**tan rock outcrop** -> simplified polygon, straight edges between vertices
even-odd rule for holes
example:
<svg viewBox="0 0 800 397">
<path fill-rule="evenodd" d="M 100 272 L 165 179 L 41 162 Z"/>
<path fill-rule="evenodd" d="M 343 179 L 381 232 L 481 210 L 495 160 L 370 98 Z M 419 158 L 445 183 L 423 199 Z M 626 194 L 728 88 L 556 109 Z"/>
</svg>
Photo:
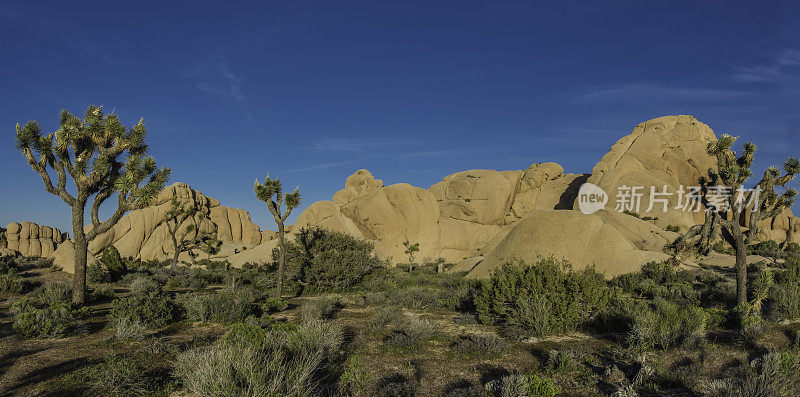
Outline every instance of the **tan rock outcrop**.
<svg viewBox="0 0 800 397">
<path fill-rule="evenodd" d="M 17 223 L 15 222 L 8 225 L 5 232 L 7 241 L 7 248 L 19 252 L 21 255 L 31 257 L 49 257 L 63 240 L 62 232 L 59 229 L 37 224 L 30 222 L 25 222 Z"/>
<path fill-rule="evenodd" d="M 53 266 L 60 269 L 65 272 L 72 274 L 74 274 L 74 263 L 75 251 L 74 244 L 69 240 L 67 240 L 60 245 L 51 256 L 53 260 Z M 89 254 L 87 257 L 87 266 L 91 266 L 93 264 L 98 262 L 98 259 L 93 255 Z"/>
<path fill-rule="evenodd" d="M 674 208 L 679 205 L 677 192 L 682 185 L 686 191 L 690 186 L 698 186 L 698 178 L 716 165 L 716 160 L 707 154 L 707 147 L 710 142 L 716 141 L 716 136 L 709 127 L 692 116 L 682 115 L 661 117 L 638 124 L 630 134 L 618 140 L 596 165 L 587 181 L 600 187 L 609 195 L 609 201 L 605 210 L 613 211 L 617 202 L 617 194 L 622 186 L 632 187 L 641 186 L 641 206 L 637 212 L 641 215 L 660 218 L 657 222 L 660 226 L 677 225 L 685 228 L 703 222 L 703 213 L 684 211 Z M 672 195 L 656 197 L 669 199 L 669 204 L 665 214 L 662 205 L 656 205 L 651 211 L 647 211 L 650 201 L 652 186 L 657 193 L 663 192 L 664 185 Z"/>
<path fill-rule="evenodd" d="M 469 272 L 468 277 L 475 278 L 487 278 L 491 271 L 505 262 L 519 260 L 532 263 L 541 258 L 551 257 L 570 261 L 577 269 L 593 264 L 598 271 L 610 276 L 635 271 L 650 261 L 668 259 L 668 255 L 660 252 L 664 242 L 678 235 L 666 232 L 650 223 L 631 216 L 610 212 L 585 215 L 576 211 L 536 210 L 515 224 L 494 250 L 486 254 L 486 258 Z"/>
<path fill-rule="evenodd" d="M 124 216 L 112 229 L 93 240 L 89 247 L 91 253 L 96 255 L 112 244 L 117 248 L 122 256 L 146 260 L 157 259 L 164 259 L 171 256 L 172 248 L 170 238 L 163 220 L 166 213 L 170 210 L 172 197 L 176 197 L 182 203 L 195 206 L 208 217 L 201 223 L 201 230 L 212 230 L 215 226 L 218 231 L 218 237 L 225 243 L 252 245 L 261 244 L 262 233 L 258 225 L 252 222 L 247 211 L 221 206 L 218 200 L 208 197 L 183 183 L 176 183 L 165 188 L 150 207 L 133 211 Z M 182 231 L 190 223 L 187 219 L 181 226 Z"/>
</svg>

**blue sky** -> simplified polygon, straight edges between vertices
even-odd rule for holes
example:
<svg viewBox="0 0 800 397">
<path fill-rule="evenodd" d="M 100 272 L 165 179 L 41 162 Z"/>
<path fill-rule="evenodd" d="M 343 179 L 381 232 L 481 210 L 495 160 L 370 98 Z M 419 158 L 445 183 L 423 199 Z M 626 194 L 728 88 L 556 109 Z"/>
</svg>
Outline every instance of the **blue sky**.
<svg viewBox="0 0 800 397">
<path fill-rule="evenodd" d="M 150 150 L 160 164 L 173 168 L 173 181 L 185 182 L 231 207 L 245 208 L 262 228 L 275 228 L 264 206 L 255 199 L 251 185 L 268 171 L 289 187 L 300 186 L 305 200 L 300 211 L 315 201 L 330 199 L 350 173 L 364 167 L 387 184 L 406 182 L 426 188 L 454 172 L 469 169 L 524 169 L 534 162 L 556 161 L 573 173 L 588 172 L 617 139 L 629 133 L 637 123 L 663 115 L 692 113 L 715 130 L 751 138 L 760 146 L 756 172 L 799 153 L 800 8 L 787 2 L 503 1 L 265 1 L 248 3 L 196 2 L 40 2 L 0 1 L 0 129 L 0 167 L 3 177 L 0 198 L 0 224 L 24 220 L 70 229 L 68 206 L 43 190 L 42 182 L 14 148 L 14 125 L 34 118 L 51 132 L 63 107 L 81 115 L 89 103 L 115 110 L 129 126 L 143 117 L 149 129 Z"/>
</svg>

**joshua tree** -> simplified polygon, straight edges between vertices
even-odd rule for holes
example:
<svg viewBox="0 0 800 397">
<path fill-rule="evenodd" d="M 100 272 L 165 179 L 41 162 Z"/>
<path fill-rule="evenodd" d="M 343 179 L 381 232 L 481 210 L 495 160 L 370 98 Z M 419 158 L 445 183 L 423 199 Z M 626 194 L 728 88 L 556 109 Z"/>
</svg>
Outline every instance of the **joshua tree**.
<svg viewBox="0 0 800 397">
<path fill-rule="evenodd" d="M 127 211 L 145 207 L 161 191 L 171 172 L 168 168 L 157 168 L 155 160 L 147 155 L 146 129 L 142 119 L 133 128 L 127 129 L 114 114 L 103 114 L 102 107 L 89 106 L 82 120 L 63 109 L 60 115 L 59 128 L 53 133 L 44 136 L 37 121 L 31 121 L 22 126 L 16 125 L 17 147 L 25 157 L 28 163 L 40 176 L 48 192 L 59 197 L 70 206 L 72 211 L 73 241 L 75 245 L 73 303 L 81 306 L 85 301 L 87 254 L 89 241 L 112 228 Z M 101 222 L 99 216 L 99 210 L 102 204 L 116 192 L 118 196 L 116 210 L 110 218 Z M 90 211 L 91 225 L 88 231 L 84 227 L 86 203 L 93 197 Z M 67 190 L 67 178 L 72 179 L 76 189 L 74 195 Z M 53 170 L 58 177 L 55 185 L 48 170 Z"/>
<path fill-rule="evenodd" d="M 419 243 L 413 243 L 413 244 L 409 241 L 407 240 L 403 242 L 403 244 L 406 248 L 405 252 L 409 257 L 409 273 L 412 272 L 413 268 L 414 258 L 414 254 L 419 251 Z"/>
<path fill-rule="evenodd" d="M 709 144 L 707 152 L 717 158 L 717 170 L 709 170 L 709 178 L 702 178 L 702 202 L 706 208 L 705 224 L 693 226 L 673 244 L 678 252 L 694 247 L 702 254 L 707 254 L 714 239 L 720 235 L 735 249 L 736 257 L 737 289 L 737 305 L 742 310 L 747 309 L 747 241 L 752 239 L 757 231 L 755 227 L 757 221 L 776 216 L 792 205 L 797 191 L 784 187 L 800 169 L 800 160 L 793 158 L 787 159 L 784 164 L 785 175 L 780 176 L 780 171 L 774 167 L 769 168 L 760 182 L 751 190 L 744 189 L 743 185 L 752 174 L 751 168 L 757 146 L 750 142 L 744 143 L 742 156 L 738 156 L 732 148 L 738 137 L 723 135 L 718 141 Z M 784 189 L 780 197 L 775 190 L 776 185 Z M 746 236 L 743 228 L 750 226 Z"/>
<path fill-rule="evenodd" d="M 282 288 L 283 282 L 286 250 L 285 243 L 285 230 L 284 223 L 290 214 L 292 210 L 300 204 L 301 198 L 298 187 L 291 193 L 284 195 L 282 191 L 282 184 L 278 178 L 272 180 L 267 173 L 267 177 L 262 185 L 256 178 L 254 189 L 257 199 L 266 202 L 267 206 L 275 221 L 278 228 L 278 242 L 280 250 L 278 273 L 278 277 L 275 295 L 279 299 L 282 295 Z M 281 205 L 285 202 L 286 211 L 281 215 Z"/>
<path fill-rule="evenodd" d="M 179 253 L 187 252 L 194 258 L 194 250 L 201 250 L 206 251 L 209 255 L 209 259 L 215 248 L 217 251 L 221 243 L 217 238 L 218 231 L 216 225 L 212 231 L 202 230 L 201 223 L 205 219 L 206 215 L 194 206 L 186 206 L 173 197 L 171 203 L 172 207 L 165 215 L 163 222 L 164 222 L 171 240 L 173 249 L 173 264 L 178 264 Z M 182 224 L 188 220 L 189 223 L 181 233 L 180 229 Z"/>
</svg>

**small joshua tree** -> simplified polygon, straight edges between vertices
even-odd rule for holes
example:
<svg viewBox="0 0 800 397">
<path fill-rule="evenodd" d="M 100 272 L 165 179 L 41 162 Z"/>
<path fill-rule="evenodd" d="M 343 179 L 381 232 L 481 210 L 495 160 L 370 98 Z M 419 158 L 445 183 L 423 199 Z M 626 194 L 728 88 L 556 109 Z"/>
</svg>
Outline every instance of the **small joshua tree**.
<svg viewBox="0 0 800 397">
<path fill-rule="evenodd" d="M 63 109 L 60 115 L 59 128 L 53 133 L 43 136 L 38 122 L 31 121 L 22 126 L 16 125 L 17 148 L 22 152 L 31 168 L 39 174 L 48 192 L 59 197 L 70 206 L 72 211 L 73 241 L 75 245 L 73 303 L 81 306 L 85 303 L 86 271 L 89 241 L 112 228 L 127 211 L 145 207 L 159 194 L 170 174 L 169 168 L 157 168 L 155 160 L 147 155 L 146 130 L 142 119 L 133 128 L 127 129 L 114 114 L 104 114 L 101 107 L 89 106 L 82 120 Z M 115 193 L 118 197 L 116 210 L 107 221 L 100 221 L 99 210 L 102 204 Z M 91 227 L 88 231 L 84 228 L 86 204 L 93 197 L 90 211 Z M 67 188 L 68 177 L 75 184 L 75 195 L 71 194 Z M 48 170 L 53 170 L 58 177 L 55 185 Z"/>
<path fill-rule="evenodd" d="M 402 243 L 406 247 L 405 254 L 407 254 L 409 258 L 409 273 L 412 272 L 413 268 L 414 258 L 414 254 L 419 251 L 419 243 L 413 243 L 413 244 L 409 241 L 407 240 Z"/>
<path fill-rule="evenodd" d="M 280 252 L 279 258 L 278 277 L 275 294 L 275 297 L 280 298 L 282 295 L 282 287 L 283 283 L 286 251 L 285 240 L 285 229 L 284 224 L 293 209 L 300 205 L 301 197 L 298 186 L 294 192 L 284 195 L 282 191 L 282 185 L 279 179 L 271 179 L 268 174 L 263 184 L 256 179 L 254 187 L 254 191 L 258 200 L 266 202 L 267 206 L 275 221 L 278 228 L 278 241 Z M 281 215 L 281 206 L 285 203 L 285 212 Z"/>
<path fill-rule="evenodd" d="M 177 264 L 180 253 L 188 252 L 193 259 L 195 255 L 194 250 L 201 250 L 206 252 L 211 255 L 216 248 L 217 252 L 221 242 L 217 239 L 218 231 L 216 227 L 210 231 L 201 229 L 202 222 L 207 216 L 195 206 L 186 206 L 173 197 L 171 203 L 172 207 L 165 215 L 163 220 L 172 243 L 173 253 L 173 264 Z M 189 222 L 183 231 L 179 231 L 186 220 Z"/>
<path fill-rule="evenodd" d="M 781 176 L 779 170 L 774 167 L 769 168 L 760 182 L 756 184 L 754 189 L 745 191 L 743 185 L 752 174 L 751 168 L 757 146 L 750 142 L 743 144 L 743 153 L 738 157 L 732 147 L 738 138 L 724 134 L 718 141 L 709 144 L 707 152 L 717 158 L 717 170 L 708 170 L 709 178 L 701 178 L 702 202 L 706 208 L 705 223 L 691 228 L 673 244 L 679 253 L 693 247 L 703 254 L 707 254 L 714 239 L 719 235 L 735 249 L 736 257 L 737 289 L 737 305 L 740 310 L 747 310 L 747 242 L 752 239 L 757 231 L 756 222 L 778 215 L 793 204 L 797 191 L 784 187 L 800 169 L 800 160 L 792 157 L 786 160 L 784 164 L 785 175 Z M 775 191 L 776 186 L 784 189 L 780 196 Z M 751 228 L 746 235 L 743 227 Z"/>
</svg>

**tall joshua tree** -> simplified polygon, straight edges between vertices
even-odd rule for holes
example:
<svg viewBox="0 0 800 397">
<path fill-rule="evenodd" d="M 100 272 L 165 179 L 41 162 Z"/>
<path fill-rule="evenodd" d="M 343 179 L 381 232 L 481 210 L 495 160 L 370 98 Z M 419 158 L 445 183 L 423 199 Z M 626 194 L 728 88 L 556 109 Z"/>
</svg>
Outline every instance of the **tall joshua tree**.
<svg viewBox="0 0 800 397">
<path fill-rule="evenodd" d="M 115 114 L 104 114 L 101 107 L 89 106 L 82 120 L 64 109 L 60 114 L 59 128 L 53 133 L 44 136 L 37 121 L 31 121 L 22 126 L 16 125 L 17 148 L 22 152 L 31 168 L 39 174 L 48 192 L 59 197 L 72 208 L 73 242 L 75 246 L 73 304 L 83 305 L 85 301 L 86 273 L 88 242 L 113 227 L 127 211 L 145 207 L 161 191 L 171 172 L 168 168 L 157 168 L 155 160 L 147 155 L 148 147 L 145 141 L 147 131 L 142 119 L 130 130 L 124 126 Z M 108 220 L 100 221 L 99 214 L 101 204 L 117 193 L 117 208 Z M 94 197 L 90 208 L 91 228 L 85 228 L 85 213 L 87 202 Z M 67 189 L 68 178 L 75 184 L 74 194 Z M 57 182 L 53 183 L 49 170 L 55 171 Z"/>
<path fill-rule="evenodd" d="M 208 252 L 210 257 L 214 248 L 219 246 L 219 241 L 217 237 L 218 231 L 216 227 L 210 231 L 201 229 L 201 223 L 205 219 L 206 215 L 194 206 L 186 206 L 173 197 L 171 203 L 171 207 L 163 219 L 173 248 L 173 264 L 177 264 L 180 253 L 187 252 L 194 257 L 194 250 L 200 250 Z M 188 220 L 189 224 L 181 231 L 181 225 Z"/>
<path fill-rule="evenodd" d="M 284 224 L 293 209 L 300 205 L 301 197 L 298 186 L 294 192 L 284 195 L 282 191 L 282 184 L 278 178 L 272 180 L 268 174 L 262 185 L 256 178 L 254 189 L 257 199 L 266 202 L 267 206 L 275 221 L 278 228 L 278 242 L 280 250 L 279 261 L 277 286 L 276 287 L 275 296 L 279 298 L 282 296 L 282 289 L 284 274 L 286 246 L 285 245 L 285 229 Z M 281 206 L 285 203 L 286 210 L 281 215 Z"/>
<path fill-rule="evenodd" d="M 756 223 L 761 220 L 776 216 L 793 204 L 797 191 L 784 187 L 800 169 L 800 160 L 791 157 L 784 162 L 784 176 L 775 166 L 767 169 L 761 181 L 751 190 L 743 187 L 752 174 L 751 168 L 757 146 L 751 142 L 743 144 L 743 153 L 738 156 L 732 148 L 738 137 L 723 135 L 717 142 L 709 143 L 707 153 L 717 158 L 717 170 L 709 170 L 709 178 L 701 180 L 702 188 L 702 202 L 706 208 L 706 215 L 704 224 L 692 227 L 674 243 L 678 252 L 684 251 L 690 248 L 696 248 L 703 254 L 707 253 L 713 240 L 719 235 L 735 249 L 736 257 L 737 291 L 737 304 L 741 310 L 747 308 L 747 243 L 757 233 Z M 780 196 L 775 190 L 776 186 L 784 189 Z M 751 229 L 745 234 L 746 226 Z"/>
</svg>

